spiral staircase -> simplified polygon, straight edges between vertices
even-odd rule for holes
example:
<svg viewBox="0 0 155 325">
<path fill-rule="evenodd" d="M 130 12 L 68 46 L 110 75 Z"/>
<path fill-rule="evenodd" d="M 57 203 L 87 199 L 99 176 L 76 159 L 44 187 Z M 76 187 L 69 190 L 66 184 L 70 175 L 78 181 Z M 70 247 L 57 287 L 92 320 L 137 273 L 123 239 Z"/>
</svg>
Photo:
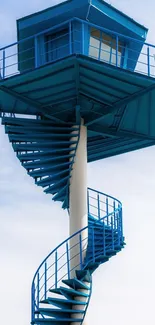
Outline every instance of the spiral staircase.
<svg viewBox="0 0 155 325">
<path fill-rule="evenodd" d="M 62 324 L 66 325 L 73 324 L 82 324 L 84 319 L 91 295 L 92 289 L 92 274 L 100 265 L 106 262 L 113 256 L 117 254 L 125 245 L 123 236 L 122 217 L 122 206 L 120 202 L 112 197 L 95 190 L 88 188 L 88 226 L 80 230 L 68 238 L 51 252 L 44 260 L 36 271 L 32 284 L 32 308 L 31 323 L 43 325 L 50 324 Z M 62 202 L 62 207 L 69 210 L 69 190 L 71 173 L 75 158 L 78 145 L 80 130 L 80 125 L 68 123 L 62 125 L 40 117 L 34 119 L 3 114 L 2 119 L 7 134 L 15 152 L 23 167 L 27 170 L 28 174 L 34 178 L 37 185 L 43 187 L 45 192 L 54 195 L 53 200 Z M 87 150 L 91 150 L 91 145 Z"/>
</svg>

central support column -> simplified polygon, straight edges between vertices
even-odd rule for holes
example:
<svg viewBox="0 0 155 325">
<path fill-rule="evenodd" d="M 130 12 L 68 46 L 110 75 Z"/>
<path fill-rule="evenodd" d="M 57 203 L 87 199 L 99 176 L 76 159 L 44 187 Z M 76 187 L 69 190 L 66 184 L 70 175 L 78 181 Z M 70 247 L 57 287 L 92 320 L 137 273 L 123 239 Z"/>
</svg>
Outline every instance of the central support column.
<svg viewBox="0 0 155 325">
<path fill-rule="evenodd" d="M 87 198 L 87 128 L 83 125 L 83 121 L 81 118 L 80 132 L 78 146 L 76 152 L 76 154 L 72 168 L 70 183 L 69 207 L 70 217 L 70 236 L 82 229 L 88 226 Z M 79 233 L 70 240 L 70 277 L 73 278 L 76 276 L 75 271 L 81 269 L 81 262 L 83 263 L 86 253 L 87 246 L 88 240 L 88 231 L 87 229 L 81 232 L 81 237 Z M 85 305 L 74 305 L 74 310 L 85 310 Z M 89 299 L 86 297 L 78 296 L 73 298 L 76 300 L 86 301 Z M 81 289 L 78 290 L 83 292 L 88 293 L 89 290 Z M 79 325 L 79 322 L 71 322 L 71 325 Z M 77 313 L 72 314 L 72 318 L 77 318 Z M 83 314 L 78 314 L 78 318 L 83 318 Z M 82 247 L 82 255 L 80 251 Z M 87 283 L 88 287 L 91 284 Z"/>
<path fill-rule="evenodd" d="M 87 128 L 83 124 L 83 120 L 81 119 L 80 133 L 78 145 L 74 162 L 72 169 L 70 183 L 70 192 L 69 199 L 70 207 L 69 205 L 70 219 L 70 236 L 72 235 L 81 229 L 88 226 L 87 202 Z M 80 269 L 80 246 L 79 241 L 80 237 L 78 234 L 75 238 L 71 239 L 70 244 L 70 260 L 71 258 L 70 264 L 71 276 L 74 277 L 75 275 L 75 269 Z M 86 252 L 85 248 L 87 247 L 87 230 L 81 233 L 81 237 L 82 241 L 81 244 L 83 249 L 82 256 L 82 260 L 83 260 Z M 74 247 L 72 246 L 77 245 Z"/>
</svg>

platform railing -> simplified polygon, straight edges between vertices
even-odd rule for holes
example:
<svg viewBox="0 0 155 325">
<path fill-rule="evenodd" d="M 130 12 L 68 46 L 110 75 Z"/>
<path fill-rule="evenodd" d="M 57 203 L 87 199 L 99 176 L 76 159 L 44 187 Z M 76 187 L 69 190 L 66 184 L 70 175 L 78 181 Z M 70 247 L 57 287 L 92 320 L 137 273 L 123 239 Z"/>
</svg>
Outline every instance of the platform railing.
<svg viewBox="0 0 155 325">
<path fill-rule="evenodd" d="M 155 46 L 110 30 L 99 27 L 89 22 L 84 21 L 77 18 L 72 19 L 43 31 L 32 36 L 4 47 L 0 48 L 0 75 L 2 79 L 8 78 L 12 76 L 36 69 L 42 66 L 59 60 L 73 54 L 83 54 L 96 60 L 104 62 L 108 64 L 128 70 L 137 72 L 148 76 L 155 77 Z M 85 28 L 86 25 L 89 28 Z"/>
<path fill-rule="evenodd" d="M 115 249 L 115 246 L 123 242 L 122 215 L 122 205 L 117 199 L 92 189 L 88 188 L 88 213 L 96 219 L 96 223 L 100 220 L 102 226 L 103 222 L 103 237 L 97 241 L 94 237 L 94 226 L 89 225 L 86 227 L 80 230 L 64 241 L 53 250 L 44 260 L 36 271 L 32 284 L 32 323 L 35 316 L 35 311 L 39 310 L 40 302 L 47 299 L 47 294 L 50 289 L 57 289 L 63 279 L 70 279 L 74 270 L 82 270 L 87 262 L 95 262 L 96 258 L 101 254 L 105 256 L 108 250 Z M 88 261 L 82 257 L 86 256 L 87 248 L 89 244 L 88 240 L 91 240 L 92 254 Z M 106 227 L 112 231 L 112 239 L 107 246 L 105 245 L 106 237 Z M 103 242 L 103 247 L 102 251 L 95 253 L 95 245 L 101 241 Z M 73 269 L 70 265 L 75 265 L 73 259 L 80 261 Z M 71 245 L 71 240 L 74 236 L 74 245 Z M 72 253 L 76 251 L 76 256 Z M 91 235 L 89 232 L 90 229 Z"/>
</svg>

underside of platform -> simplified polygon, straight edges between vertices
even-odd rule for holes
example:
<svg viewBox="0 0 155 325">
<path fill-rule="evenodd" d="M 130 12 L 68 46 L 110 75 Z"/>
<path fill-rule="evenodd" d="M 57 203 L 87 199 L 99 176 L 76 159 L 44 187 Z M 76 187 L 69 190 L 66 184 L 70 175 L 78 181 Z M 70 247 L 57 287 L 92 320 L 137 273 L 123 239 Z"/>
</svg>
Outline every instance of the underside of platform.
<svg viewBox="0 0 155 325">
<path fill-rule="evenodd" d="M 82 55 L 73 55 L 56 62 L 39 68 L 1 81 L 0 84 L 0 109 L 1 115 L 9 113 L 14 114 L 18 117 L 25 115 L 25 117 L 36 117 L 56 123 L 63 127 L 66 123 L 77 124 L 78 121 L 77 106 L 88 130 L 88 162 L 104 158 L 145 147 L 150 146 L 155 144 L 155 84 L 154 79 L 101 62 L 95 60 Z"/>
</svg>

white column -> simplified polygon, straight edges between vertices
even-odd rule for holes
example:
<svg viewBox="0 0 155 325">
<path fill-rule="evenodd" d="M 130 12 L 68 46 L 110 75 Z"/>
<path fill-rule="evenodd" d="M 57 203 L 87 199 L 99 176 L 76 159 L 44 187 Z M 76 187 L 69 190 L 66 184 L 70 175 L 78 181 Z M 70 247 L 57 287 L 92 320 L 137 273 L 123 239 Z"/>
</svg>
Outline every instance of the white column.
<svg viewBox="0 0 155 325">
<path fill-rule="evenodd" d="M 80 133 L 79 141 L 73 166 L 71 174 L 70 185 L 69 205 L 70 221 L 70 236 L 72 235 L 84 227 L 88 226 L 87 203 L 87 128 L 83 124 L 83 120 L 81 120 Z M 76 267 L 76 269 L 80 269 L 80 265 L 79 244 L 78 245 L 75 244 L 79 243 L 79 235 L 78 235 L 70 241 L 70 255 L 71 260 L 70 263 L 70 269 Z M 82 244 L 83 250 L 82 258 L 84 259 L 86 251 L 85 249 L 87 245 L 87 239 L 88 235 L 87 230 L 82 232 Z M 71 277 L 75 276 L 75 271 L 74 269 L 71 273 Z M 71 247 L 76 245 L 73 249 Z"/>
</svg>

